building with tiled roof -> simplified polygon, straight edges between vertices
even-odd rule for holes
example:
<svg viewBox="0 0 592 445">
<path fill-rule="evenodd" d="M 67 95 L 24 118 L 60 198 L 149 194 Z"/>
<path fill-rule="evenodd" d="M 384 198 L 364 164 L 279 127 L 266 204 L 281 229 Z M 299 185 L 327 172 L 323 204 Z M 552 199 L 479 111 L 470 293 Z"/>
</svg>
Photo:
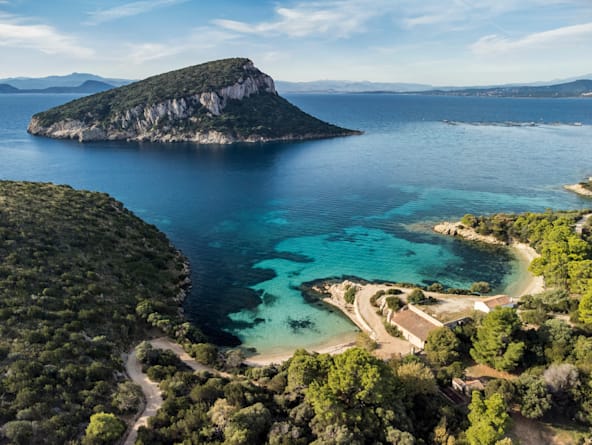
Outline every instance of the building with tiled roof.
<svg viewBox="0 0 592 445">
<path fill-rule="evenodd" d="M 497 307 L 514 307 L 514 302 L 509 296 L 505 295 L 498 295 L 476 301 L 475 301 L 474 305 L 474 309 L 483 312 L 488 313 Z"/>
</svg>

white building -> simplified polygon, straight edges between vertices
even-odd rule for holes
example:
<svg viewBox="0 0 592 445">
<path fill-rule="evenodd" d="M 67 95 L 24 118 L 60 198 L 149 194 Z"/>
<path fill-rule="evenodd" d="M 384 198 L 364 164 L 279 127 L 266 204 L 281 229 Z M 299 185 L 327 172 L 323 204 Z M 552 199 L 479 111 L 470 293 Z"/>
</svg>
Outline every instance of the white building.
<svg viewBox="0 0 592 445">
<path fill-rule="evenodd" d="M 505 295 L 499 295 L 475 301 L 474 305 L 474 309 L 485 313 L 489 313 L 497 307 L 513 307 L 516 305 L 513 301 L 509 296 Z"/>
</svg>

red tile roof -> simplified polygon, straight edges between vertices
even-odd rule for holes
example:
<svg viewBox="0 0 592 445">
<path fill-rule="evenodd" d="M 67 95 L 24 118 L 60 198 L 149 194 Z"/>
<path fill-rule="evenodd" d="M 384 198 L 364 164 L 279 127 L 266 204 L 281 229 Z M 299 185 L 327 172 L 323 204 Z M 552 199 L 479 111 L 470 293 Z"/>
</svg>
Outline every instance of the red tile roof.
<svg viewBox="0 0 592 445">
<path fill-rule="evenodd" d="M 414 335 L 423 341 L 426 341 L 429 332 L 439 327 L 426 319 L 409 310 L 404 310 L 394 314 L 392 318 L 391 317 L 392 322 Z"/>
</svg>

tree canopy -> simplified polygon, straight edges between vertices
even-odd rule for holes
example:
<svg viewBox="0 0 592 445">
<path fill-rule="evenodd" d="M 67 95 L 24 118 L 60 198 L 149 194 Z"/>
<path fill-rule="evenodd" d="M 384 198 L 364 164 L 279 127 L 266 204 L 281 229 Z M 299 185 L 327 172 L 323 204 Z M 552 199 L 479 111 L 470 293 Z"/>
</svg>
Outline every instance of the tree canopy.
<svg viewBox="0 0 592 445">
<path fill-rule="evenodd" d="M 447 327 L 441 327 L 431 331 L 428 335 L 425 347 L 425 352 L 428 359 L 432 363 L 441 366 L 447 365 L 458 359 L 459 355 L 458 350 L 460 346 L 460 342 L 457 337 L 451 329 Z"/>
<path fill-rule="evenodd" d="M 82 433 L 92 412 L 101 411 L 124 412 L 135 403 L 118 386 L 121 380 L 121 352 L 129 350 L 136 335 L 142 335 L 145 326 L 135 308 L 142 300 L 151 308 L 149 312 L 156 324 L 174 335 L 182 320 L 177 310 L 182 281 L 187 277 L 182 258 L 160 231 L 142 221 L 106 194 L 75 190 L 67 186 L 22 182 L 0 181 L 0 355 L 0 424 L 9 423 L 16 436 L 31 435 L 30 443 L 62 444 Z M 10 423 L 25 420 L 32 425 Z"/>
<path fill-rule="evenodd" d="M 504 437 L 510 425 L 510 419 L 505 402 L 500 394 L 494 394 L 484 400 L 478 391 L 472 392 L 472 400 L 469 406 L 469 417 L 470 426 L 466 433 L 468 440 L 471 445 L 493 445 Z"/>
<path fill-rule="evenodd" d="M 514 308 L 497 308 L 485 316 L 477 330 L 477 335 L 473 342 L 473 347 L 470 351 L 471 356 L 478 362 L 488 364 L 496 369 L 506 371 L 514 369 L 518 364 L 523 354 L 525 345 L 522 341 L 517 341 L 517 333 L 520 327 L 520 321 Z"/>
</svg>

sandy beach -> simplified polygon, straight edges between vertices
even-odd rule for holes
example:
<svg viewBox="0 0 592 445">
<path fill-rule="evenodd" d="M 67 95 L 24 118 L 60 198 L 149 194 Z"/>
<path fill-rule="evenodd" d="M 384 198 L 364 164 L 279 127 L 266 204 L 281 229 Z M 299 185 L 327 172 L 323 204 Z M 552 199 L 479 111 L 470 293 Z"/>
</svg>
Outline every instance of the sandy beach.
<svg viewBox="0 0 592 445">
<path fill-rule="evenodd" d="M 544 280 L 542 276 L 534 276 L 528 269 L 530 263 L 540 255 L 531 247 L 524 243 L 513 242 L 510 247 L 520 263 L 518 272 L 519 278 L 508 286 L 506 289 L 506 293 L 512 297 L 520 297 L 524 295 L 540 293 L 545 290 Z"/>
<path fill-rule="evenodd" d="M 354 333 L 344 337 L 337 337 L 315 346 L 304 348 L 310 352 L 314 352 L 322 354 L 339 354 L 356 345 L 355 344 L 357 334 Z M 257 354 L 247 358 L 244 363 L 250 366 L 267 366 L 273 364 L 280 364 L 286 361 L 292 357 L 294 350 L 285 350 L 287 351 Z"/>
<path fill-rule="evenodd" d="M 383 323 L 383 317 L 376 313 L 376 308 L 370 304 L 370 299 L 378 290 L 385 290 L 394 286 L 387 283 L 381 284 L 370 283 L 362 285 L 345 281 L 340 283 L 332 285 L 323 290 L 330 292 L 331 297 L 325 298 L 325 302 L 334 306 L 344 313 L 361 331 L 366 333 L 380 345 L 374 353 L 380 357 L 386 359 L 394 355 L 404 355 L 412 352 L 412 346 L 405 340 L 394 337 L 387 333 Z M 534 276 L 528 269 L 532 260 L 539 256 L 535 250 L 527 244 L 514 242 L 508 245 L 519 262 L 516 278 L 506 287 L 505 292 L 510 296 L 516 298 L 529 294 L 536 294 L 545 290 L 543 277 Z M 337 354 L 355 346 L 356 334 L 352 334 L 346 338 L 338 337 L 329 340 L 321 344 L 306 349 L 312 352 Z M 293 354 L 293 350 L 277 352 L 257 354 L 247 359 L 245 363 L 254 366 L 263 366 L 282 363 L 290 358 Z M 343 298 L 346 285 L 353 285 L 360 287 L 353 305 L 347 305 Z M 478 297 L 471 296 L 455 296 L 426 292 L 438 299 L 445 299 L 458 300 L 462 297 L 470 306 Z M 502 244 L 498 240 L 494 242 L 488 237 L 468 237 L 474 241 L 496 244 Z M 461 234 L 455 231 L 444 234 L 449 235 L 464 237 L 465 233 Z M 448 301 L 449 306 L 458 306 L 460 302 Z M 400 288 L 404 293 L 408 293 L 410 289 Z"/>
<path fill-rule="evenodd" d="M 506 287 L 505 292 L 510 296 L 516 298 L 528 294 L 534 294 L 544 291 L 544 281 L 543 277 L 534 276 L 528 269 L 533 259 L 537 258 L 540 255 L 528 244 L 512 241 L 509 246 L 519 262 L 519 267 L 516 275 L 516 279 Z M 474 229 L 466 227 L 459 221 L 457 222 L 445 222 L 437 224 L 433 228 L 434 231 L 443 235 L 456 237 L 471 241 L 480 242 L 495 245 L 504 245 L 506 244 L 490 235 L 480 235 Z"/>
</svg>

